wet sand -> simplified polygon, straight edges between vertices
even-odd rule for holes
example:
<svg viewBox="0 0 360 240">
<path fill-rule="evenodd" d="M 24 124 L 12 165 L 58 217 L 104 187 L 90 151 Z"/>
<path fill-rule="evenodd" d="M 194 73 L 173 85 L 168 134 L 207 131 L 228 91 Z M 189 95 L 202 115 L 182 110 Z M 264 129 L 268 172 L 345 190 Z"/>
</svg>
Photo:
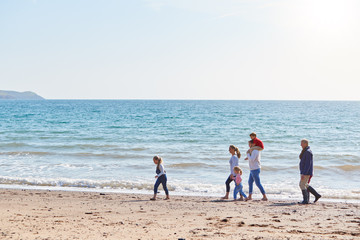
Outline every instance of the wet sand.
<svg viewBox="0 0 360 240">
<path fill-rule="evenodd" d="M 159 195 L 158 201 L 149 201 L 151 195 L 77 192 L 59 191 L 29 190 L 14 190 L 0 189 L 0 239 L 168 239 L 314 239 L 360 239 L 360 204 L 323 202 L 320 199 L 318 203 L 309 205 L 300 205 L 290 201 L 273 201 L 263 202 L 256 199 L 246 202 L 221 201 L 216 198 L 172 196 L 168 201 L 162 200 L 163 196 Z"/>
</svg>

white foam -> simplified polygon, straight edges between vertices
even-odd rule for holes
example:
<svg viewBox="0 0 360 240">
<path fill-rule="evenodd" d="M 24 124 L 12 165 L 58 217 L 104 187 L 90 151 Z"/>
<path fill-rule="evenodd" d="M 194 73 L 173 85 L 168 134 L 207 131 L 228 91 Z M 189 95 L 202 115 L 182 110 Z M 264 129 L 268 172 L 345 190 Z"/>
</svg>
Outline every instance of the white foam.
<svg viewBox="0 0 360 240">
<path fill-rule="evenodd" d="M 19 178 L 0 177 L 0 188 L 14 188 L 37 189 L 60 190 L 83 191 L 101 191 L 125 193 L 140 193 L 149 194 L 153 192 L 153 188 L 154 182 L 150 182 L 147 180 L 139 180 L 135 181 L 127 180 L 115 180 L 111 181 L 105 180 L 101 181 L 97 181 L 85 179 L 67 179 L 63 178 L 51 179 Z M 168 182 L 168 188 L 172 195 L 199 196 L 219 197 L 225 194 L 225 184 L 194 183 L 174 180 L 176 181 Z M 269 198 L 276 199 L 290 200 L 301 199 L 302 197 L 301 192 L 298 186 L 294 186 L 285 183 L 281 184 L 263 184 Z M 321 199 L 335 201 L 360 202 L 360 189 L 332 189 L 321 186 L 315 189 L 322 195 Z M 262 196 L 254 184 L 254 198 Z M 244 189 L 245 193 L 248 193 L 248 188 L 247 184 L 244 184 Z M 159 190 L 163 193 L 161 186 L 160 186 Z M 232 195 L 233 186 L 232 184 L 231 193 Z"/>
</svg>

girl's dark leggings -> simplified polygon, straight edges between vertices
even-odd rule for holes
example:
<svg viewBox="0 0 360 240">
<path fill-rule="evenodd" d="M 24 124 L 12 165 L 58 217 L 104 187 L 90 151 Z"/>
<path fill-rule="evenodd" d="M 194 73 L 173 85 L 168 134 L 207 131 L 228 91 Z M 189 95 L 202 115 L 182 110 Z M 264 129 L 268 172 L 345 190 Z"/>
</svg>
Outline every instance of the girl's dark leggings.
<svg viewBox="0 0 360 240">
<path fill-rule="evenodd" d="M 166 184 L 167 182 L 167 178 L 165 174 L 157 178 L 156 182 L 154 186 L 154 194 L 157 194 L 159 185 L 162 184 L 164 190 L 166 195 L 170 195 L 169 194 Z"/>
<path fill-rule="evenodd" d="M 229 177 L 231 176 L 229 176 L 225 183 L 226 185 L 226 192 L 230 192 L 230 183 L 234 180 Z"/>
</svg>

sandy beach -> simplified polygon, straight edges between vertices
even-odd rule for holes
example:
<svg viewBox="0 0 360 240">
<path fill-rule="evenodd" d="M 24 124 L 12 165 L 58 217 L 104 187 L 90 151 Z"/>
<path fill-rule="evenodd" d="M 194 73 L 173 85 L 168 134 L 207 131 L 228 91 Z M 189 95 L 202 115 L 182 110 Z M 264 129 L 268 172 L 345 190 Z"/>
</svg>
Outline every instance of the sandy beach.
<svg viewBox="0 0 360 240">
<path fill-rule="evenodd" d="M 264 202 L 256 200 L 246 202 L 220 201 L 216 198 L 172 196 L 171 200 L 165 202 L 160 195 L 157 201 L 149 201 L 150 195 L 85 192 L 51 191 L 38 190 L 13 190 L 1 189 L 0 194 L 0 239 L 182 239 L 329 239 L 360 239 L 360 204 L 321 202 L 305 206 L 288 201 L 272 201 Z"/>
</svg>

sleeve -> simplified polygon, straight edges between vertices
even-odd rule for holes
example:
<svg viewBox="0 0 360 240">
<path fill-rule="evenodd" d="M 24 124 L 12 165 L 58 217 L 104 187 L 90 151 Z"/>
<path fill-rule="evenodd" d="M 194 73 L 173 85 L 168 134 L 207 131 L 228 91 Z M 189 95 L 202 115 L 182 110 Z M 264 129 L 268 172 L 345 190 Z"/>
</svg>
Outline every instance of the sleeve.
<svg viewBox="0 0 360 240">
<path fill-rule="evenodd" d="M 160 173 L 157 175 L 159 177 L 165 174 L 163 165 L 161 163 L 159 166 Z"/>
<path fill-rule="evenodd" d="M 234 168 L 236 166 L 238 166 L 238 158 L 234 156 L 231 158 L 231 174 L 234 176 L 235 175 L 233 167 Z"/>
<path fill-rule="evenodd" d="M 253 160 L 257 159 L 258 155 L 259 155 L 259 151 L 257 150 L 253 150 L 251 156 L 250 153 L 247 153 L 247 156 L 250 161 L 255 161 Z"/>
<path fill-rule="evenodd" d="M 304 175 L 304 174 L 305 170 L 304 172 L 305 166 L 305 161 L 304 156 L 300 161 L 299 166 L 300 170 L 300 174 Z"/>
</svg>

